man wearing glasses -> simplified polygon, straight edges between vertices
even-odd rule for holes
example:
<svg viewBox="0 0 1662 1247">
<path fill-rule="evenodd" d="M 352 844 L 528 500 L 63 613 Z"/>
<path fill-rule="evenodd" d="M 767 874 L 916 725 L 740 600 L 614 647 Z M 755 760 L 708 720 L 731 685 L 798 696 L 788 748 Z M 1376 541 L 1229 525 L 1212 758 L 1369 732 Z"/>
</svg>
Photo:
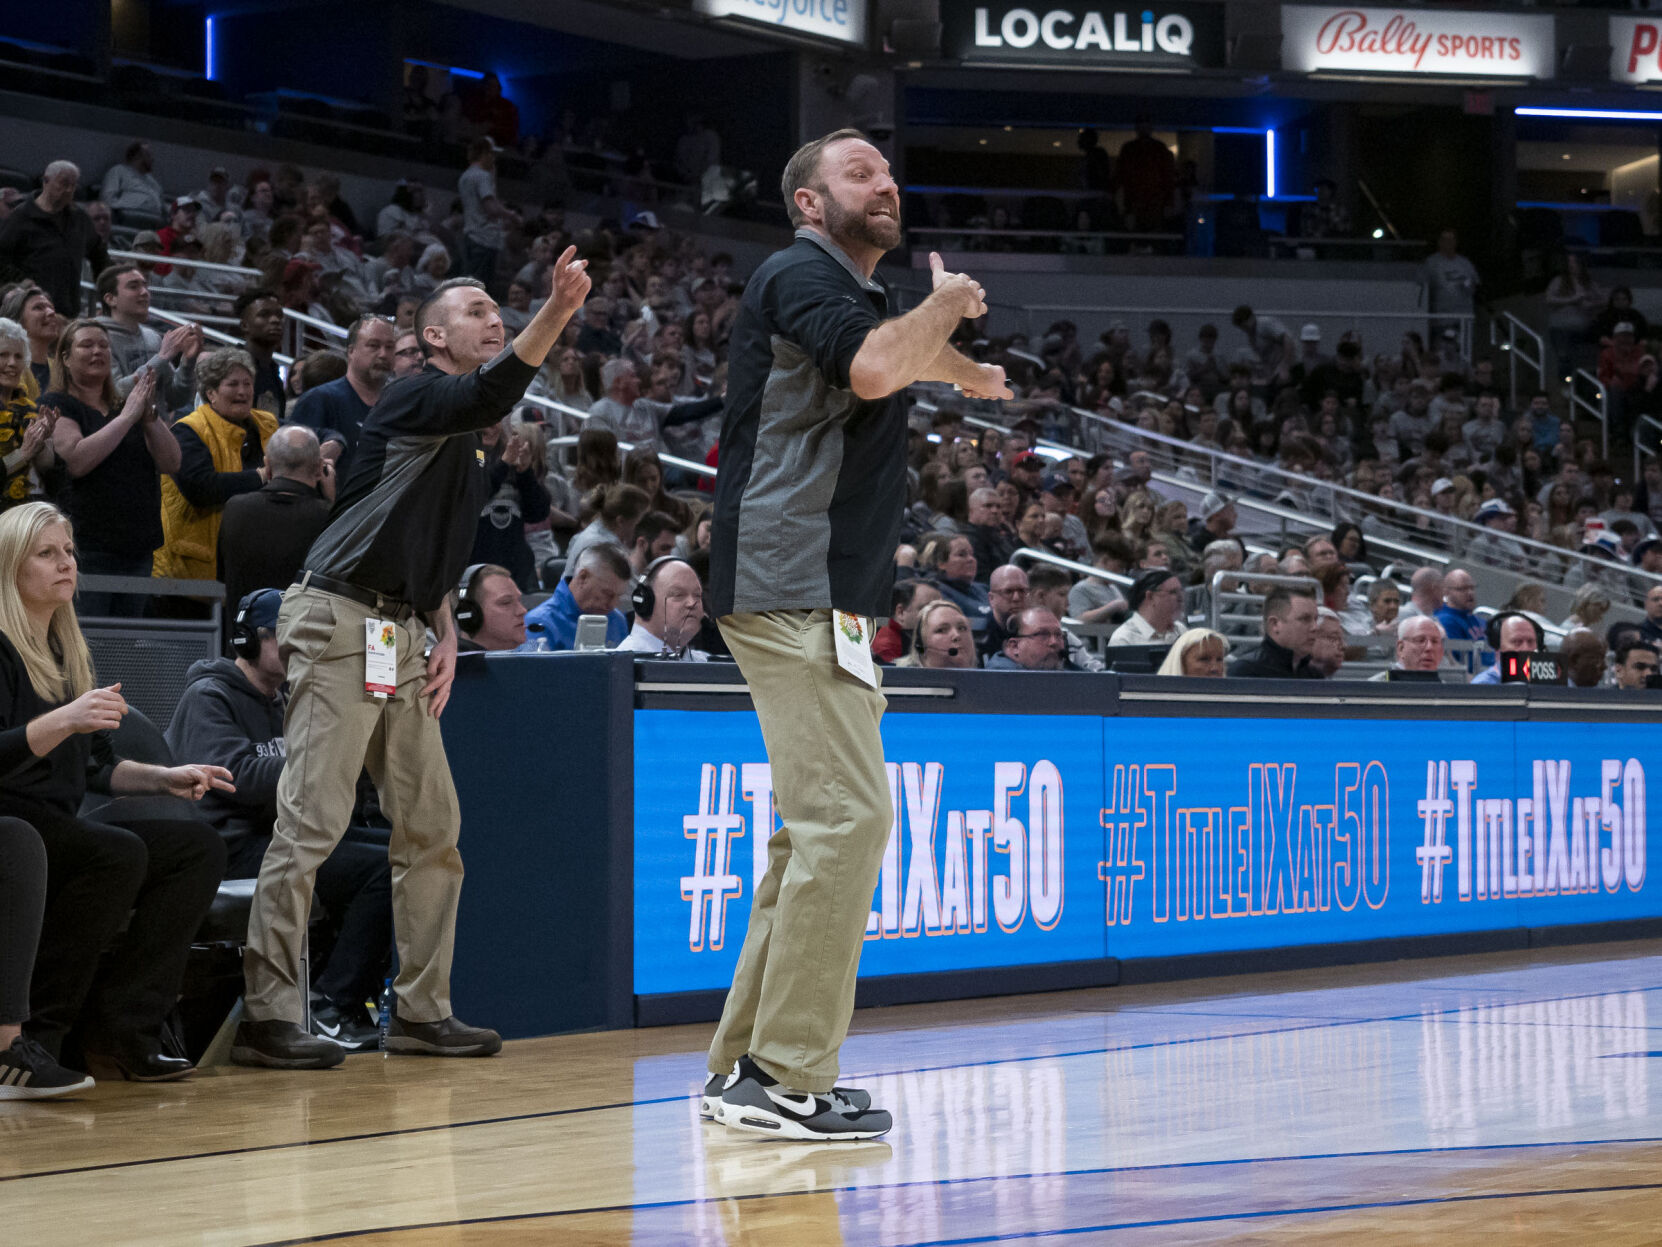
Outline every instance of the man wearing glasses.
<svg viewBox="0 0 1662 1247">
<path fill-rule="evenodd" d="M 1017 617 L 1029 604 L 1029 578 L 1025 571 L 1013 565 L 1005 565 L 993 569 L 989 579 L 989 603 L 992 611 L 986 627 L 978 641 L 978 648 L 983 660 L 988 659 L 1000 653 L 1005 642 L 1017 629 Z"/>
<path fill-rule="evenodd" d="M 392 380 L 396 380 L 420 372 L 423 365 L 423 356 L 418 335 L 412 329 L 399 332 L 395 345 Z"/>
<path fill-rule="evenodd" d="M 380 316 L 363 316 L 349 328 L 347 342 L 347 372 L 343 377 L 308 390 L 297 400 L 288 420 L 314 429 L 323 445 L 325 456 L 335 458 L 337 478 L 343 481 L 348 477 L 360 430 L 371 409 L 377 404 L 394 371 L 394 350 L 398 335 L 391 322 Z M 415 371 L 420 371 L 419 359 Z"/>
<path fill-rule="evenodd" d="M 1186 630 L 1182 617 L 1183 593 L 1181 582 L 1168 568 L 1156 568 L 1141 572 L 1133 584 L 1126 598 L 1132 614 L 1111 635 L 1109 646 L 1171 644 Z"/>
<path fill-rule="evenodd" d="M 1040 671 L 1080 670 L 1066 660 L 1066 641 L 1060 622 L 1052 612 L 1042 607 L 1032 607 L 1021 612 L 1014 620 L 1015 627 L 1004 643 L 1002 651 L 991 656 L 985 664 L 986 669 Z"/>
</svg>

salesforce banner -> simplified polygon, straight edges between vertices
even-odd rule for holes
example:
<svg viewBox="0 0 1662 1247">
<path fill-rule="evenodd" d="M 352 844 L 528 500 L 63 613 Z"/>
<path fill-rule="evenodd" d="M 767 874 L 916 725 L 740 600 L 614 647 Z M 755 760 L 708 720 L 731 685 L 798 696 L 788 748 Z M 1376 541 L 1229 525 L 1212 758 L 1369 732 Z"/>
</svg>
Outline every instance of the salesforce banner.
<svg viewBox="0 0 1662 1247">
<path fill-rule="evenodd" d="M 1184 2 L 1149 7 L 1101 5 L 1086 3 L 1034 3 L 1024 0 L 987 3 L 983 0 L 941 0 L 943 56 L 967 63 L 1031 65 L 1038 64 L 1085 69 L 1100 67 L 1218 67 L 1224 63 L 1223 6 Z"/>
<path fill-rule="evenodd" d="M 1175 719 L 889 713 L 883 727 L 895 823 L 867 922 L 861 976 L 1219 952 L 1467 931 L 1599 922 L 1662 915 L 1662 887 L 1648 889 L 1647 765 L 1662 744 L 1662 725 L 1451 721 Z M 756 882 L 765 870 L 767 840 L 779 823 L 768 763 L 753 714 L 645 709 L 635 713 L 635 994 L 646 995 L 726 988 L 742 942 Z"/>
</svg>

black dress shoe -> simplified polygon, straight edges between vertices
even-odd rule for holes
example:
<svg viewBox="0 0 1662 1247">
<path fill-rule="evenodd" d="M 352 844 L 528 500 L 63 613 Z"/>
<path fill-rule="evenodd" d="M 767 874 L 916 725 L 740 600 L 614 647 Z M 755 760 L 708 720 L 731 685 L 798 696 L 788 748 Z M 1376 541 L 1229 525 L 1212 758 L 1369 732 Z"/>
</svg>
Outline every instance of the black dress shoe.
<svg viewBox="0 0 1662 1247">
<path fill-rule="evenodd" d="M 88 1065 L 104 1078 L 112 1071 L 123 1080 L 143 1082 L 161 1082 L 178 1080 L 190 1075 L 196 1069 L 191 1061 L 164 1053 L 156 1039 L 135 1037 L 125 1040 L 104 1042 L 97 1046 L 88 1045 L 85 1054 Z"/>
<path fill-rule="evenodd" d="M 345 1051 L 338 1043 L 314 1035 L 296 1023 L 282 1020 L 243 1021 L 239 1024 L 229 1056 L 234 1064 L 281 1069 L 323 1069 L 339 1065 L 345 1058 Z"/>
</svg>

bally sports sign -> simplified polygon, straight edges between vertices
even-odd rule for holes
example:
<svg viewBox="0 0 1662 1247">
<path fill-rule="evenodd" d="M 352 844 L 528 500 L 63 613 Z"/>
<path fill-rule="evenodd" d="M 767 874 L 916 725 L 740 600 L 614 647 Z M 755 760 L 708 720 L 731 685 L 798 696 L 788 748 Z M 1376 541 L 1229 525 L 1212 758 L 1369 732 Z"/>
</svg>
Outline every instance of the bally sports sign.
<svg viewBox="0 0 1662 1247">
<path fill-rule="evenodd" d="M 1610 76 L 1613 81 L 1638 84 L 1662 80 L 1662 14 L 1649 16 L 1613 15 L 1609 18 L 1609 41 L 1611 45 L 1611 59 Z"/>
<path fill-rule="evenodd" d="M 1294 72 L 1348 71 L 1376 74 L 1549 79 L 1555 75 L 1554 19 L 1549 15 L 1527 15 L 1507 12 L 1282 5 L 1282 66 Z"/>
</svg>

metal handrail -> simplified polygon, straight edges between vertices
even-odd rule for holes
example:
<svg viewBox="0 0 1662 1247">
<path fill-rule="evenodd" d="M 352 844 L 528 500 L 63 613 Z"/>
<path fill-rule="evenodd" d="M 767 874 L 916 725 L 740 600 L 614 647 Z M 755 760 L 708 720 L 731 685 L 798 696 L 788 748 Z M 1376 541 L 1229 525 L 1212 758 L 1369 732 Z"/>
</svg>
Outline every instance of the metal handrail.
<svg viewBox="0 0 1662 1247">
<path fill-rule="evenodd" d="M 715 479 L 718 474 L 716 468 L 700 463 L 654 448 L 654 452 L 661 463 Z M 587 421 L 592 418 L 590 413 L 557 401 L 534 395 L 527 394 L 519 401 Z M 576 445 L 576 439 L 563 436 L 548 440 L 551 445 Z M 635 450 L 635 443 L 619 441 L 619 449 L 625 451 Z"/>
<path fill-rule="evenodd" d="M 1031 562 L 1041 562 L 1068 570 L 1076 575 L 1086 575 L 1107 581 L 1121 587 L 1132 587 L 1134 579 L 1123 574 L 1073 560 L 1046 550 L 1029 547 L 1020 547 L 1011 554 L 1010 563 L 1015 564 L 1019 558 Z"/>
<path fill-rule="evenodd" d="M 1609 449 L 1609 398 L 1607 389 L 1596 375 L 1584 369 L 1577 369 L 1573 376 L 1567 393 L 1570 401 L 1572 418 L 1576 409 L 1585 410 L 1591 418 L 1599 423 L 1601 431 L 1601 455 L 1608 459 Z M 1582 382 L 1590 384 L 1596 397 L 1596 402 L 1583 397 L 1578 388 Z"/>
<path fill-rule="evenodd" d="M 123 250 L 111 250 L 107 253 L 113 259 L 151 265 L 158 264 L 226 273 L 260 279 L 264 275 L 257 269 L 169 255 L 161 255 Z"/>
<path fill-rule="evenodd" d="M 1633 446 L 1633 465 L 1631 483 L 1636 489 L 1642 475 L 1642 457 L 1641 432 L 1646 425 L 1662 433 L 1662 420 L 1647 414 L 1638 416 L 1634 425 L 1632 438 Z M 1662 438 L 1659 438 L 1657 447 L 1649 453 L 1655 454 L 1662 453 Z"/>
<path fill-rule="evenodd" d="M 1179 317 L 1187 316 L 1229 318 L 1235 309 L 1231 307 L 1118 306 L 1039 303 L 1020 305 L 1020 310 L 1027 314 L 1041 313 L 1047 315 L 1060 314 Z M 1353 326 L 1362 320 L 1424 322 L 1428 316 L 1424 309 L 1394 310 L 1332 309 L 1325 310 L 1254 308 L 1256 314 L 1298 321 L 1340 320 Z M 1441 322 L 1453 322 L 1459 326 L 1459 341 L 1463 358 L 1470 359 L 1476 318 L 1475 313 L 1439 313 L 1435 319 Z M 1028 319 L 1027 326 L 1030 338 L 1034 321 Z"/>
<path fill-rule="evenodd" d="M 1538 389 L 1546 389 L 1545 338 L 1540 334 L 1508 310 L 1497 319 L 1490 320 L 1490 342 L 1508 353 L 1509 392 L 1515 396 L 1518 392 L 1518 365 L 1520 361 L 1536 371 Z M 1533 358 L 1524 352 L 1520 338 L 1533 343 L 1535 353 Z M 1498 341 L 1497 328 L 1504 328 L 1506 335 L 1505 342 Z"/>
<path fill-rule="evenodd" d="M 193 318 L 165 310 L 152 307 L 150 314 L 151 318 L 161 320 L 171 325 L 195 325 L 202 329 L 205 338 L 227 346 L 246 348 L 246 341 L 202 324 L 202 318 Z M 293 365 L 294 361 L 293 357 L 273 351 L 272 358 L 285 369 Z M 223 318 L 212 318 L 218 320 Z"/>
<path fill-rule="evenodd" d="M 1227 464 L 1260 479 L 1267 477 L 1280 481 L 1289 491 L 1312 497 L 1324 493 L 1331 499 L 1345 498 L 1356 500 L 1356 514 L 1424 519 L 1469 538 L 1488 529 L 1471 522 L 1397 501 L 1384 500 L 1343 485 L 1294 474 L 1273 465 L 1267 465 L 1126 424 L 1078 407 L 1063 407 L 1078 417 L 1111 427 L 1115 435 L 1131 442 L 1143 441 L 1142 449 L 1157 447 L 1170 451 L 1174 462 L 1205 460 L 1207 481 L 1193 483 L 1170 477 L 1171 483 L 1193 487 L 1198 483 L 1217 489 L 1218 465 Z M 1584 574 L 1610 570 L 1611 563 L 1516 533 L 1507 537 L 1541 559 L 1562 560 L 1570 566 L 1585 564 Z M 1448 551 L 1433 552 L 1369 532 L 1368 542 L 1383 549 L 1396 549 L 1422 563 L 1450 563 L 1456 555 Z M 1321 526 L 1311 515 L 1236 496 L 1235 502 L 1312 527 Z M 1041 438 L 1034 445 L 1073 456 L 1088 457 L 1093 451 Z M 966 414 L 964 423 L 1009 432 L 1008 426 Z M 1624 567 L 1635 580 L 1662 584 L 1662 575 Z M 1352 519 L 1330 503 L 1328 509 L 1334 520 Z M 919 399 L 916 404 L 924 412 L 938 409 L 934 403 Z"/>
<path fill-rule="evenodd" d="M 1248 585 L 1265 583 L 1280 587 L 1308 589 L 1319 603 L 1321 599 L 1321 584 L 1311 577 L 1264 573 L 1249 573 L 1239 569 L 1215 571 L 1209 586 L 1210 592 L 1208 627 L 1217 632 L 1223 620 L 1219 610 L 1220 604 L 1226 602 L 1240 604 L 1255 602 L 1262 604 L 1268 595 L 1253 592 Z M 1222 586 L 1227 579 L 1244 583 L 1238 588 L 1226 589 Z M 1243 616 L 1231 616 L 1232 620 L 1242 620 Z"/>
</svg>

